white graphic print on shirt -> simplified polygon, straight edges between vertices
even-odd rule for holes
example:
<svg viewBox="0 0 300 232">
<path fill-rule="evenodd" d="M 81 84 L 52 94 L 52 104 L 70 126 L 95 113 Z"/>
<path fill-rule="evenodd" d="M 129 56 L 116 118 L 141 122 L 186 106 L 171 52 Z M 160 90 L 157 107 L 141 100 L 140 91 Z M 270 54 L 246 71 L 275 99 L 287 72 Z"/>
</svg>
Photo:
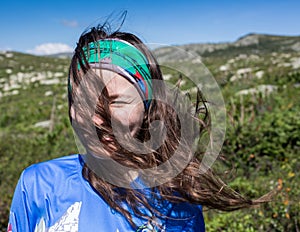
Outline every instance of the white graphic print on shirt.
<svg viewBox="0 0 300 232">
<path fill-rule="evenodd" d="M 34 232 L 78 232 L 79 216 L 80 211 L 82 202 L 75 202 L 74 204 L 70 206 L 64 215 L 52 226 L 48 229 L 45 228 L 45 223 L 43 218 L 41 219 L 39 223 L 36 227 Z"/>
</svg>

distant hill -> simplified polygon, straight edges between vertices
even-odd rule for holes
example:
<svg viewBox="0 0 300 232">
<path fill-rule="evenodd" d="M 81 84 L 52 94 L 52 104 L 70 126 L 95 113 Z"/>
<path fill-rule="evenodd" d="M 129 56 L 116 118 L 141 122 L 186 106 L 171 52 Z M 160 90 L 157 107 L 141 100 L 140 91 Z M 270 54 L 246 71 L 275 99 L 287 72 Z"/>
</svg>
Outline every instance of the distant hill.
<svg viewBox="0 0 300 232">
<path fill-rule="evenodd" d="M 73 53 L 68 52 L 66 53 L 59 53 L 48 55 L 47 54 L 48 57 L 59 58 L 71 58 L 73 55 Z"/>
<path fill-rule="evenodd" d="M 284 36 L 261 34 L 251 33 L 241 37 L 234 42 L 230 43 L 201 43 L 181 45 L 174 47 L 180 48 L 188 52 L 193 52 L 203 57 L 220 56 L 229 55 L 236 55 L 242 53 L 246 53 L 263 54 L 275 52 L 290 52 L 292 53 L 300 51 L 300 36 Z M 162 48 L 155 49 L 154 52 L 160 59 L 162 61 L 175 61 L 182 58 L 174 56 L 177 52 L 170 47 L 160 47 Z"/>
<path fill-rule="evenodd" d="M 216 55 L 224 54 L 228 51 L 235 54 L 240 53 L 246 50 L 249 52 L 253 52 L 258 54 L 276 52 L 300 52 L 300 36 L 287 36 L 264 34 L 250 33 L 238 38 L 235 42 L 213 43 L 200 43 L 188 44 L 173 46 L 182 49 L 189 52 L 194 52 L 199 55 L 205 57 Z M 169 47 L 161 47 L 154 50 L 154 54 L 159 57 L 161 61 L 175 61 L 181 57 L 176 57 L 177 52 L 173 49 Z M 71 58 L 74 53 L 56 53 L 58 54 L 47 55 L 48 57 L 61 58 Z"/>
<path fill-rule="evenodd" d="M 206 43 L 190 44 L 166 47 L 162 47 L 152 50 L 158 59 L 160 64 L 169 63 L 175 64 L 182 61 L 193 63 L 195 59 L 201 59 L 219 83 L 225 83 L 247 77 L 263 78 L 264 76 L 268 76 L 292 74 L 300 71 L 300 36 L 282 36 L 251 33 L 237 39 L 234 43 Z M 15 52 L 7 51 L 2 51 L 0 54 L 0 98 L 6 96 L 25 91 L 28 85 L 48 85 L 60 83 L 65 83 L 68 72 L 68 67 L 72 53 L 61 53 L 48 56 L 37 56 Z"/>
</svg>

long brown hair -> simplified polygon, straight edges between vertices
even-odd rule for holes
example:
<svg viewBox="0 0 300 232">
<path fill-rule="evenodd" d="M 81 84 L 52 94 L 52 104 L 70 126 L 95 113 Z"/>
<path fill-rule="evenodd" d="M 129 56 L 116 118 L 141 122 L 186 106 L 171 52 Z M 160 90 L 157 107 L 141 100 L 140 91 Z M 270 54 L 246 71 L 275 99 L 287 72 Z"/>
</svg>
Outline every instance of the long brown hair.
<svg viewBox="0 0 300 232">
<path fill-rule="evenodd" d="M 180 144 L 186 148 L 180 151 L 178 163 L 185 159 L 189 158 L 190 162 L 178 175 L 162 184 L 155 187 L 150 187 L 153 193 L 153 198 L 146 197 L 143 192 L 136 189 L 128 188 L 121 188 L 107 181 L 95 173 L 89 166 L 85 164 L 82 173 L 84 177 L 98 193 L 111 207 L 125 216 L 132 226 L 135 226 L 130 212 L 151 221 L 150 216 L 145 215 L 143 209 L 147 209 L 151 215 L 155 215 L 159 214 L 152 203 L 158 200 L 162 201 L 167 200 L 173 202 L 186 202 L 194 204 L 200 204 L 207 207 L 224 211 L 230 211 L 248 207 L 269 201 L 270 197 L 268 194 L 256 200 L 252 200 L 245 197 L 228 186 L 222 180 L 210 167 L 206 172 L 200 173 L 199 169 L 202 157 L 201 151 L 194 154 L 191 148 L 194 142 L 195 135 L 201 133 L 206 130 L 209 125 L 209 113 L 207 110 L 204 116 L 198 117 L 199 112 L 196 106 L 192 116 L 188 111 L 184 116 L 186 121 L 191 124 L 190 138 L 181 139 L 181 131 L 182 125 L 176 113 L 170 106 L 154 99 L 151 103 L 149 108 L 145 113 L 144 122 L 137 137 L 141 141 L 145 141 L 149 140 L 150 133 L 149 132 L 151 123 L 156 120 L 163 121 L 166 128 L 166 136 L 162 145 L 155 150 L 152 150 L 145 155 L 139 155 L 122 148 L 115 140 L 113 141 L 114 149 L 110 149 L 111 153 L 111 158 L 125 166 L 137 169 L 143 169 L 151 167 L 156 167 L 170 159 Z M 104 25 L 92 28 L 81 36 L 78 42 L 70 65 L 69 82 L 69 112 L 72 126 L 77 119 L 71 113 L 71 109 L 77 94 L 76 90 L 80 84 L 84 75 L 92 81 L 94 79 L 100 79 L 91 69 L 83 50 L 90 42 L 94 42 L 99 40 L 112 38 L 126 41 L 138 48 L 148 58 L 150 72 L 153 80 L 163 80 L 162 75 L 159 65 L 152 54 L 139 38 L 130 33 L 117 31 L 110 33 Z M 95 125 L 97 133 L 97 138 L 93 138 L 89 136 L 82 136 L 81 133 L 88 133 L 92 128 L 73 127 L 84 144 L 89 144 L 86 149 L 97 155 L 97 149 L 90 149 L 89 146 L 94 147 L 98 141 L 91 141 L 96 139 L 109 146 L 102 138 L 105 133 L 114 138 L 110 123 L 111 117 L 109 109 L 109 97 L 107 91 L 104 86 L 103 94 L 99 97 L 95 113 L 107 123 L 100 127 Z M 160 99 L 164 99 L 164 86 L 154 86 L 153 91 L 155 96 L 160 95 Z M 85 109 L 83 107 L 76 110 L 75 114 L 84 114 Z M 111 175 L 121 175 L 115 170 Z M 200 127 L 192 126 L 198 123 Z M 200 128 L 200 131 L 195 129 L 193 128 Z M 128 206 L 124 208 L 124 203 Z M 198 101 L 195 105 L 199 105 Z"/>
</svg>

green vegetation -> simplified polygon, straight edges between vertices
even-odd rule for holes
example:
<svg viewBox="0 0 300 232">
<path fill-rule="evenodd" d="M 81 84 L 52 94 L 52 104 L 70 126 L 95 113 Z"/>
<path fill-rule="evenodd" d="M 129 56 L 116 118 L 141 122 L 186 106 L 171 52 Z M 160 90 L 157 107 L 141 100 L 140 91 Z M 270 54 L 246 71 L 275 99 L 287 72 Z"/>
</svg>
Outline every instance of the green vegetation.
<svg viewBox="0 0 300 232">
<path fill-rule="evenodd" d="M 275 189 L 280 190 L 273 202 L 254 209 L 243 210 L 231 213 L 219 213 L 207 211 L 206 215 L 207 231 L 297 231 L 300 224 L 300 202 L 299 204 L 300 191 L 298 187 L 300 178 L 298 172 L 300 165 L 298 157 L 300 153 L 300 123 L 299 119 L 300 115 L 300 88 L 295 88 L 291 84 L 285 88 L 282 88 L 276 92 L 264 97 L 260 95 L 253 97 L 239 98 L 233 98 L 228 107 L 228 126 L 225 143 L 222 151 L 227 160 L 229 170 L 232 166 L 236 169 L 235 178 L 228 184 L 238 191 L 252 198 L 258 198 L 270 190 Z"/>
<path fill-rule="evenodd" d="M 222 231 L 250 232 L 255 231 L 300 231 L 300 178 L 299 174 L 300 134 L 300 53 L 296 45 L 299 41 L 299 37 L 281 37 L 260 35 L 257 43 L 237 46 L 232 44 L 217 50 L 201 53 L 203 62 L 211 72 L 221 87 L 227 110 L 227 129 L 222 154 L 226 159 L 222 168 L 231 171 L 226 177 L 230 186 L 250 198 L 257 198 L 275 189 L 278 193 L 273 202 L 251 209 L 244 210 L 228 213 L 223 213 L 212 210 L 204 210 L 207 232 Z M 67 107 L 66 83 L 69 60 L 47 57 L 39 57 L 13 52 L 1 52 L 0 57 L 0 217 L 0 231 L 5 231 L 8 217 L 10 204 L 14 189 L 22 170 L 30 164 L 77 152 L 73 134 L 68 120 Z M 163 68 L 164 73 L 171 75 L 170 81 L 175 82 L 179 75 L 174 71 Z M 197 51 L 199 45 L 187 45 L 190 51 Z M 192 87 L 189 82 L 184 81 L 183 90 Z M 176 65 L 176 59 L 167 61 Z"/>
<path fill-rule="evenodd" d="M 68 66 L 69 60 L 33 56 L 24 54 L 7 52 L 0 55 L 0 74 L 0 139 L 0 231 L 6 231 L 7 222 L 11 200 L 15 186 L 22 170 L 31 164 L 47 160 L 64 155 L 77 152 L 77 150 L 69 123 L 67 109 L 66 82 Z M 53 80 L 59 76 L 59 82 L 49 85 L 45 80 Z M 37 126 L 36 123 L 51 121 L 43 127 Z M 17 90 L 17 94 L 11 94 Z"/>
</svg>

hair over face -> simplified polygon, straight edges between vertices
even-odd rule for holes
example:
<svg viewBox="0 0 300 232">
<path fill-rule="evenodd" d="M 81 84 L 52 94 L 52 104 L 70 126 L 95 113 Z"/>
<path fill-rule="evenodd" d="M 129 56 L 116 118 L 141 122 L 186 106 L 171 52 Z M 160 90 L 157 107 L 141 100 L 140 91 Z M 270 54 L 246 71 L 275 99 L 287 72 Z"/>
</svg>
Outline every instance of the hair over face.
<svg viewBox="0 0 300 232">
<path fill-rule="evenodd" d="M 182 123 L 179 119 L 175 109 L 164 103 L 154 99 L 162 99 L 166 98 L 165 87 L 161 82 L 158 86 L 153 82 L 152 88 L 154 97 L 145 113 L 143 123 L 136 138 L 143 143 L 151 140 L 151 126 L 153 121 L 162 121 L 165 127 L 165 138 L 161 145 L 155 150 L 150 145 L 147 154 L 138 154 L 132 151 L 135 145 L 131 143 L 132 137 L 122 131 L 113 131 L 111 123 L 112 118 L 109 105 L 109 94 L 104 84 L 89 63 L 83 48 L 87 47 L 89 43 L 107 39 L 118 39 L 130 43 L 142 52 L 147 59 L 152 80 L 163 80 L 160 68 L 156 60 L 148 48 L 144 45 L 140 39 L 133 34 L 119 31 L 109 32 L 106 25 L 92 28 L 81 36 L 78 42 L 70 65 L 68 94 L 69 100 L 69 115 L 73 128 L 88 152 L 96 156 L 101 156 L 101 150 L 97 148 L 100 141 L 104 148 L 109 151 L 110 157 L 122 165 L 139 170 L 156 167 L 169 160 L 180 145 L 184 146 L 184 151 L 180 151 L 178 163 L 185 159 L 191 160 L 187 166 L 177 175 L 164 183 L 150 189 L 153 193 L 153 199 L 147 198 L 142 191 L 130 188 L 121 188 L 109 182 L 102 176 L 97 175 L 89 165 L 85 164 L 82 173 L 84 177 L 112 208 L 124 215 L 131 224 L 135 226 L 130 212 L 149 220 L 153 217 L 158 216 L 163 217 L 152 204 L 162 202 L 167 200 L 173 202 L 187 202 L 225 211 L 230 211 L 255 205 L 271 200 L 268 195 L 256 200 L 248 199 L 227 186 L 210 168 L 204 173 L 199 172 L 202 156 L 200 152 L 194 153 L 191 148 L 196 137 L 205 131 L 209 125 L 209 112 L 205 112 L 204 121 L 199 120 L 197 107 L 193 113 L 187 112 L 183 114 L 186 121 L 190 123 L 190 137 L 182 139 L 181 135 Z M 101 95 L 95 96 L 97 103 L 94 112 L 88 112 L 84 104 L 78 106 L 74 109 L 75 99 L 82 96 L 89 97 L 95 93 L 94 86 L 104 86 Z M 91 127 L 87 127 L 79 120 L 87 120 L 87 115 L 95 114 L 102 119 L 105 123 L 101 126 L 90 123 Z M 106 166 L 102 164 L 103 173 L 109 173 L 117 178 L 124 174 L 117 170 L 106 170 Z M 119 133 L 128 143 L 126 150 L 117 142 L 115 133 Z M 91 86 L 86 93 L 79 93 L 81 82 L 87 82 Z M 103 135 L 112 137 L 112 142 L 103 141 Z M 91 130 L 96 130 L 97 136 L 88 136 Z M 144 214 L 144 207 L 149 211 L 149 215 Z M 201 102 L 195 102 L 196 106 Z"/>
</svg>

